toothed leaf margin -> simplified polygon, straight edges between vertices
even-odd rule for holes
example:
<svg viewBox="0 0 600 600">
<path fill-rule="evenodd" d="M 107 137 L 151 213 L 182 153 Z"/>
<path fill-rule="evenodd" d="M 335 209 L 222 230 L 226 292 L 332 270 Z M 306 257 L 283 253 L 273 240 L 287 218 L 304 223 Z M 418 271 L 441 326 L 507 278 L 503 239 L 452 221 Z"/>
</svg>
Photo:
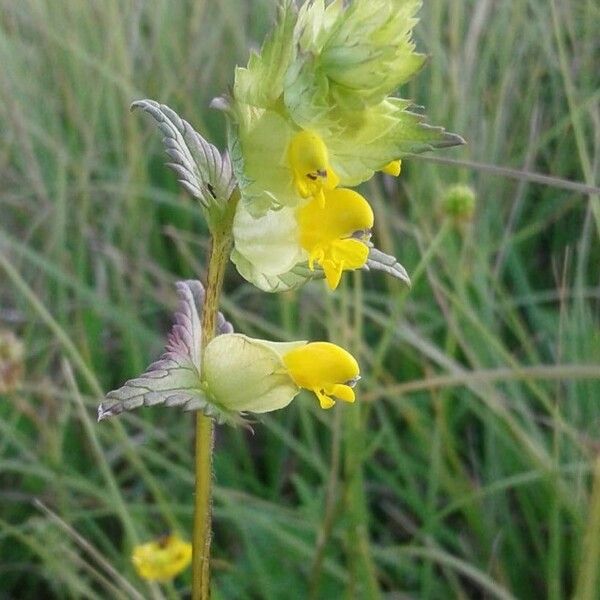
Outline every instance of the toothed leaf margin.
<svg viewBox="0 0 600 600">
<path fill-rule="evenodd" d="M 374 247 L 370 247 L 369 252 L 368 259 L 363 269 L 368 271 L 371 270 L 375 270 L 382 271 L 400 280 L 410 288 L 411 286 L 411 280 L 406 270 L 397 260 L 394 256 L 386 254 Z"/>
<path fill-rule="evenodd" d="M 200 281 L 188 280 L 176 284 L 179 303 L 175 316 L 175 321 L 169 334 L 165 350 L 160 359 L 150 365 L 141 376 L 128 380 L 122 387 L 108 393 L 105 400 L 98 406 L 98 421 L 144 406 L 163 405 L 169 407 L 178 407 L 185 411 L 200 411 L 219 422 L 241 423 L 243 419 L 238 415 L 227 411 L 211 402 L 210 397 L 202 387 L 200 369 L 201 316 L 205 294 L 204 289 Z M 217 323 L 217 335 L 233 332 L 233 326 L 218 312 Z"/>
<path fill-rule="evenodd" d="M 222 212 L 235 187 L 230 158 L 227 152 L 221 154 L 218 149 L 207 141 L 173 110 L 167 106 L 152 100 L 144 99 L 132 103 L 131 110 L 139 108 L 149 114 L 156 122 L 163 135 L 163 145 L 172 162 L 167 163 L 177 174 L 182 185 L 190 194 L 199 200 L 201 205 L 209 212 L 216 209 Z"/>
</svg>

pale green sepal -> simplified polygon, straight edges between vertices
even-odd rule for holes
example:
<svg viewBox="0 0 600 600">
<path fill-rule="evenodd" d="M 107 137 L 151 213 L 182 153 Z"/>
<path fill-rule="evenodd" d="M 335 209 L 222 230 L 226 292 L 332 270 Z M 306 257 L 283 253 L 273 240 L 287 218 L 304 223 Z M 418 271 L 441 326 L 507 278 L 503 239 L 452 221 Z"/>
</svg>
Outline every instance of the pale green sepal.
<svg viewBox="0 0 600 600">
<path fill-rule="evenodd" d="M 280 358 L 285 354 L 290 351 L 303 346 L 309 342 L 306 340 L 295 341 L 289 342 L 274 342 L 267 340 L 253 340 L 257 341 L 273 350 L 277 353 Z"/>
<path fill-rule="evenodd" d="M 235 175 L 238 182 L 242 197 L 241 202 L 254 217 L 263 216 L 270 209 L 286 206 L 296 207 L 301 199 L 293 185 L 293 174 L 287 160 L 287 154 L 289 143 L 296 131 L 292 123 L 286 120 L 275 111 L 256 109 L 243 105 L 236 105 L 236 123 L 231 126 L 229 143 Z"/>
<path fill-rule="evenodd" d="M 231 254 L 231 259 L 242 276 L 261 290 L 268 292 L 280 292 L 296 289 L 311 279 L 323 275 L 317 271 L 310 271 L 306 265 L 306 254 L 300 246 L 297 220 L 295 214 L 295 209 L 285 208 L 269 211 L 262 217 L 254 218 L 241 202 L 235 214 L 233 227 L 234 247 Z"/>
<path fill-rule="evenodd" d="M 207 347 L 204 356 L 204 382 L 215 404 L 227 411 L 262 413 L 280 409 L 288 405 L 300 390 L 287 373 L 279 353 L 273 349 L 272 344 L 250 338 L 240 334 L 227 334 L 214 338 Z"/>
<path fill-rule="evenodd" d="M 254 218 L 246 208 L 244 204 L 239 204 L 236 212 L 233 224 L 234 249 L 255 267 L 261 273 L 272 276 L 287 272 L 303 259 L 303 252 L 299 242 L 298 225 L 294 209 L 284 208 L 269 211 L 262 217 Z"/>
<path fill-rule="evenodd" d="M 306 263 L 304 263 L 294 266 L 290 271 L 276 275 L 267 275 L 262 273 L 234 248 L 231 255 L 231 259 L 241 276 L 261 290 L 270 293 L 276 293 L 288 291 L 300 288 L 304 284 L 314 278 L 323 278 L 323 274 L 321 270 L 310 271 Z"/>
<path fill-rule="evenodd" d="M 233 95 L 236 101 L 246 104 L 266 108 L 272 106 L 283 92 L 283 79 L 288 66 L 293 59 L 294 51 L 293 35 L 296 18 L 296 10 L 291 0 L 285 0 L 280 3 L 277 24 L 265 41 L 259 53 L 252 53 L 246 68 L 237 67 L 235 71 L 235 78 L 233 90 Z"/>
<path fill-rule="evenodd" d="M 199 281 L 190 280 L 176 283 L 179 305 L 175 315 L 175 322 L 169 335 L 165 351 L 159 360 L 151 364 L 141 376 L 131 379 L 118 389 L 108 393 L 105 400 L 98 406 L 98 421 L 144 406 L 163 405 L 169 407 L 178 407 L 184 410 L 198 410 L 220 422 L 240 422 L 239 417 L 212 403 L 210 397 L 201 381 L 199 365 L 200 361 L 201 322 L 200 317 L 204 300 L 204 289 Z M 217 319 L 217 334 L 229 334 L 234 330 L 220 312 Z"/>
<path fill-rule="evenodd" d="M 152 100 L 145 99 L 133 102 L 130 109 L 140 108 L 149 114 L 157 123 L 159 128 L 164 135 L 163 140 L 164 147 L 172 162 L 168 164 L 177 174 L 182 185 L 191 195 L 198 199 L 205 212 L 210 227 L 216 225 L 227 211 L 227 206 L 236 184 L 233 174 L 231 162 L 228 153 L 221 154 L 216 147 L 209 143 L 186 122 L 171 109 Z"/>
<path fill-rule="evenodd" d="M 368 271 L 372 270 L 376 270 L 384 272 L 398 279 L 410 288 L 411 286 L 411 280 L 406 270 L 397 260 L 394 256 L 385 254 L 371 245 L 367 261 L 363 269 Z"/>
</svg>

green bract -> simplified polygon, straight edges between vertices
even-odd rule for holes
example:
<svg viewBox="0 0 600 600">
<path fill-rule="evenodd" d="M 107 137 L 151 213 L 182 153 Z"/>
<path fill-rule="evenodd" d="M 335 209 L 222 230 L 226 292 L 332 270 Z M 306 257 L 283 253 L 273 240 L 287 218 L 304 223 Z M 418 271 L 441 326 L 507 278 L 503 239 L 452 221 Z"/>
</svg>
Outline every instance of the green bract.
<svg viewBox="0 0 600 600">
<path fill-rule="evenodd" d="M 298 55 L 287 76 L 292 78 L 302 73 L 308 89 L 312 90 L 312 99 L 321 99 L 323 106 L 330 107 L 334 102 L 345 109 L 354 110 L 380 103 L 399 86 L 409 80 L 423 65 L 426 56 L 415 52 L 411 36 L 412 30 L 417 21 L 414 17 L 421 4 L 420 0 L 355 0 L 344 9 L 343 2 L 336 0 L 325 8 L 323 0 L 305 3 L 300 11 L 296 28 Z M 286 90 L 286 105 L 296 104 L 289 84 Z"/>
<path fill-rule="evenodd" d="M 144 406 L 163 405 L 169 407 L 178 407 L 187 411 L 199 410 L 221 422 L 235 419 L 235 415 L 223 410 L 211 401 L 211 397 L 202 381 L 200 367 L 201 319 L 205 293 L 202 284 L 194 279 L 176 283 L 179 302 L 174 321 L 163 355 L 148 367 L 143 374 L 126 382 L 123 386 L 107 394 L 105 401 L 98 406 L 98 421 Z M 220 312 L 217 321 L 217 334 L 227 334 L 234 330 Z"/>
<path fill-rule="evenodd" d="M 259 53 L 252 56 L 246 68 L 237 68 L 229 114 L 233 121 L 231 145 L 237 148 L 232 152 L 235 173 L 242 191 L 242 201 L 253 215 L 258 216 L 270 208 L 299 205 L 301 198 L 291 185 L 291 170 L 287 162 L 286 147 L 293 135 L 303 129 L 310 129 L 322 138 L 329 152 L 331 165 L 339 177 L 341 186 L 354 186 L 368 179 L 387 164 L 407 154 L 462 143 L 462 139 L 439 128 L 426 125 L 422 116 L 408 111 L 411 102 L 389 96 L 419 70 L 425 60 L 423 55 L 415 53 L 411 33 L 416 21 L 414 16 L 421 3 L 416 0 L 355 0 L 346 7 L 338 0 L 325 7 L 323 0 L 305 3 L 297 16 L 291 2 L 281 4 L 279 22 Z"/>
<path fill-rule="evenodd" d="M 183 187 L 199 201 L 211 232 L 220 227 L 223 221 L 230 217 L 232 199 L 237 199 L 234 190 L 236 185 L 228 152 L 222 154 L 193 129 L 191 125 L 170 108 L 152 100 L 144 99 L 132 103 L 131 110 L 140 108 L 151 116 L 156 122 L 163 135 L 163 145 L 170 159 L 168 165 L 176 172 Z"/>
</svg>

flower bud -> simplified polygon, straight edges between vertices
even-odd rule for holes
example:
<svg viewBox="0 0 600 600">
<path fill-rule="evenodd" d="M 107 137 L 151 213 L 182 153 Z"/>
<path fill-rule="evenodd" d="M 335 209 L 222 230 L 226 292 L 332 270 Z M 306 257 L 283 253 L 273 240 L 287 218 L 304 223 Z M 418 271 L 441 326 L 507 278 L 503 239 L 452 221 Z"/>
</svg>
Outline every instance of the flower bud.
<svg viewBox="0 0 600 600">
<path fill-rule="evenodd" d="M 476 195 L 474 190 L 469 186 L 461 184 L 456 184 L 447 189 L 442 200 L 442 208 L 446 216 L 458 222 L 470 221 L 474 214 L 476 203 Z"/>
</svg>

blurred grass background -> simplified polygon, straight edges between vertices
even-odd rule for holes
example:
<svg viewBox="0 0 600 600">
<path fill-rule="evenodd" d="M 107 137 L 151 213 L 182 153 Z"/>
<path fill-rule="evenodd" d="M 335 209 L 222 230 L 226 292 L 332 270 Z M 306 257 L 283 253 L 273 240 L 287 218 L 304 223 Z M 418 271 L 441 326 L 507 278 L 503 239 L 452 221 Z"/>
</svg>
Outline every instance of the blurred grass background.
<svg viewBox="0 0 600 600">
<path fill-rule="evenodd" d="M 323 412 L 308 394 L 255 426 L 255 435 L 220 427 L 217 434 L 214 550 L 215 598 L 568 598 L 600 598 L 600 330 L 599 326 L 600 202 L 598 195 L 565 188 L 562 178 L 597 186 L 600 161 L 600 8 L 596 0 L 427 0 L 416 33 L 419 49 L 432 55 L 424 71 L 399 94 L 425 106 L 431 121 L 463 134 L 468 146 L 435 154 L 456 164 L 406 159 L 400 180 L 377 178 L 362 190 L 375 207 L 377 246 L 399 257 L 415 281 L 411 293 L 378 273 L 348 276 L 342 292 L 331 296 L 316 282 L 291 295 L 265 296 L 229 269 L 223 310 L 240 332 L 273 339 L 330 339 L 348 344 L 360 359 L 363 375 L 357 404 Z M 274 2 L 229 0 L 0 0 L 0 328 L 14 332 L 24 344 L 26 371 L 22 386 L 0 395 L 0 598 L 178 598 L 189 594 L 190 572 L 168 586 L 147 585 L 136 577 L 129 559 L 131 545 L 175 528 L 189 536 L 192 516 L 192 418 L 164 408 L 147 409 L 97 426 L 94 411 L 102 393 L 117 386 L 159 355 L 175 303 L 174 280 L 202 276 L 208 238 L 198 206 L 180 190 L 165 162 L 157 129 L 144 116 L 127 111 L 132 100 L 149 97 L 171 106 L 213 142 L 224 144 L 224 122 L 207 104 L 232 83 L 232 71 L 262 39 L 274 15 Z M 473 186 L 478 200 L 473 222 L 459 226 L 447 220 L 439 205 L 446 189 L 457 182 Z M 546 185 L 488 171 L 465 160 L 551 175 Z"/>
</svg>

